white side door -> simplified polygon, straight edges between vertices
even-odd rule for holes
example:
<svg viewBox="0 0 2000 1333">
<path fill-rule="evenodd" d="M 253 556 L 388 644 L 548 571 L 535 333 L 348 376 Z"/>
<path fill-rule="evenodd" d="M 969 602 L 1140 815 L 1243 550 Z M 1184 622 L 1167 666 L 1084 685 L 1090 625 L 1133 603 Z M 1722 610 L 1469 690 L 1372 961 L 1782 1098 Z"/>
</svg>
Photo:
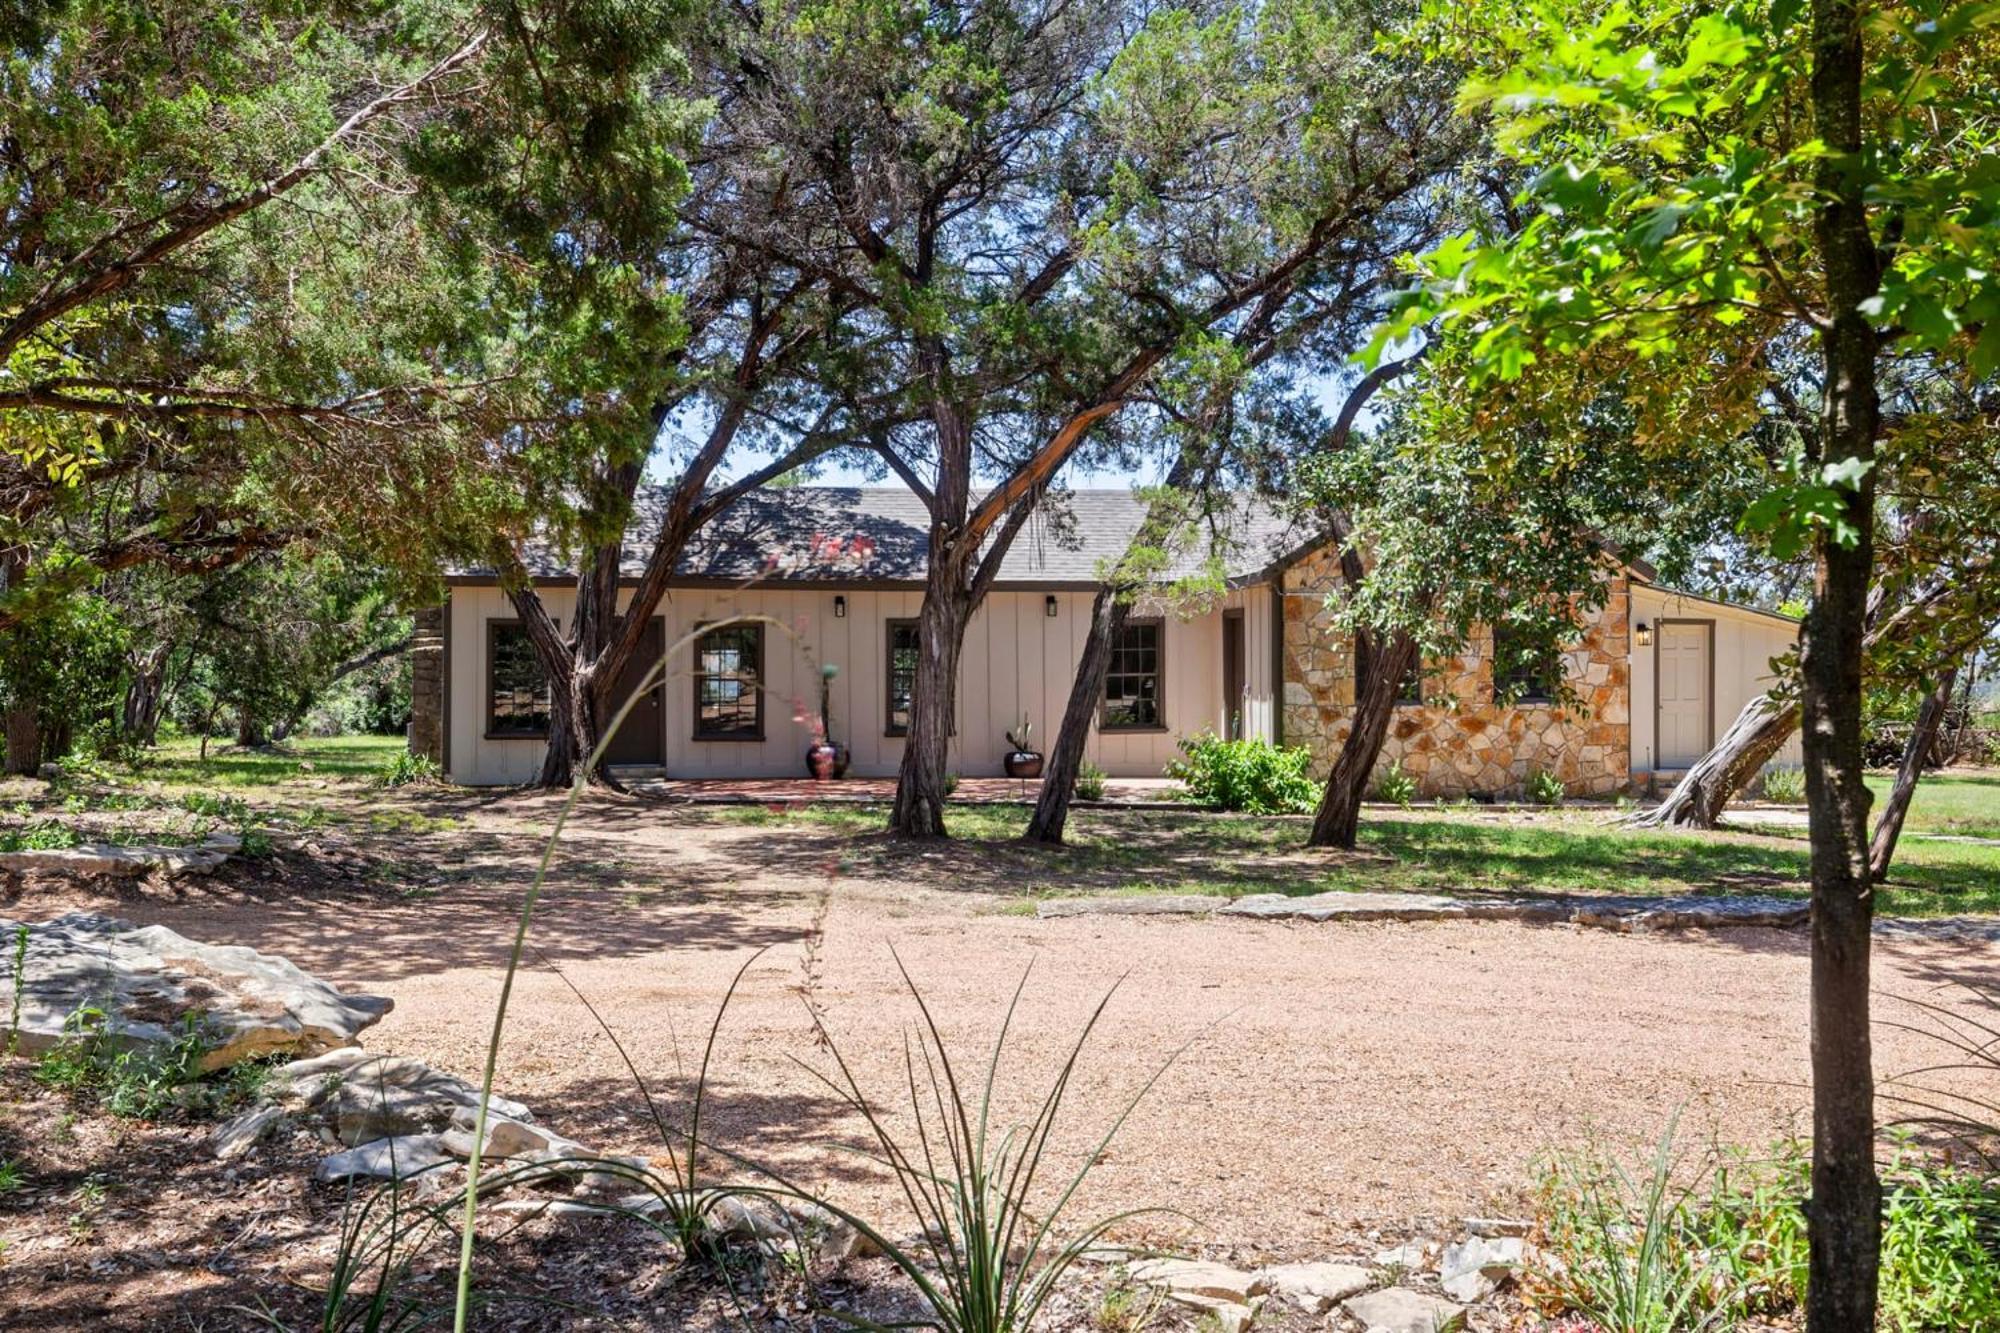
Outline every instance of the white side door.
<svg viewBox="0 0 2000 1333">
<path fill-rule="evenodd" d="M 1663 769 L 1681 769 L 1693 765 L 1712 745 L 1712 624 L 1705 622 L 1666 622 L 1659 626 L 1657 654 L 1658 766 Z"/>
</svg>

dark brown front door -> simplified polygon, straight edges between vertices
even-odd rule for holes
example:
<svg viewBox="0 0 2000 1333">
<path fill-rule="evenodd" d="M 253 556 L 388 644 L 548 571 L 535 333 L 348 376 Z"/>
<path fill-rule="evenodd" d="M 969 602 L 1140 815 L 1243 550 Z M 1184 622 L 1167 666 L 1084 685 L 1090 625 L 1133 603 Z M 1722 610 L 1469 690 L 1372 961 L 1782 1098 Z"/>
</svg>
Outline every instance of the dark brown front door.
<svg viewBox="0 0 2000 1333">
<path fill-rule="evenodd" d="M 663 688 L 657 681 L 654 686 L 634 707 L 610 742 L 606 763 L 619 766 L 661 766 L 665 761 L 664 745 Z M 664 650 L 664 629 L 662 620 L 654 619 L 648 623 L 639 645 L 623 671 L 610 703 L 613 714 L 661 663 Z"/>
<path fill-rule="evenodd" d="M 1243 739 L 1244 656 L 1244 619 L 1241 611 L 1228 611 L 1223 615 L 1223 681 L 1226 735 L 1228 739 Z"/>
</svg>

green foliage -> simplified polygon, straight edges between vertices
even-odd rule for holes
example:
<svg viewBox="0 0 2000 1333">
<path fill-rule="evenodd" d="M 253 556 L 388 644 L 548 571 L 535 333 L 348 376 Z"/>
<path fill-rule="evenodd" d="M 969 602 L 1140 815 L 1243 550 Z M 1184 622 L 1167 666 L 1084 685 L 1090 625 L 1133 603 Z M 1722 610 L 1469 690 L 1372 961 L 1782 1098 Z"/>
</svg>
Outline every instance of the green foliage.
<svg viewBox="0 0 2000 1333">
<path fill-rule="evenodd" d="M 43 752 L 34 758 L 37 763 L 64 755 L 78 735 L 114 718 L 123 696 L 129 631 L 118 608 L 101 596 L 83 595 L 62 601 L 27 623 L 0 634 L 0 707 L 25 707 L 35 710 Z"/>
<path fill-rule="evenodd" d="M 1550 1303 L 1583 1314 L 1611 1333 L 1677 1333 L 1737 1326 L 1747 1320 L 1783 1320 L 1802 1305 L 1808 1271 L 1805 1205 L 1811 1166 L 1803 1143 L 1786 1141 L 1767 1159 L 1727 1153 L 1702 1167 L 1674 1158 L 1671 1125 L 1647 1174 L 1635 1177 L 1598 1154 L 1560 1156 L 1546 1169 L 1541 1192 L 1544 1261 L 1530 1277 L 1530 1288 Z M 1885 1164 L 1879 1326 L 1892 1333 L 1995 1333 L 2000 1330 L 2000 1256 L 1990 1242 L 2000 1218 L 2000 1182 L 1930 1156 L 1904 1143 Z"/>
<path fill-rule="evenodd" d="M 1074 793 L 1077 798 L 1087 801 L 1102 800 L 1106 790 L 1107 776 L 1103 769 L 1086 758 L 1079 765 L 1075 782 Z"/>
<path fill-rule="evenodd" d="M 10 1159 L 0 1159 L 0 1200 L 4 1200 L 21 1191 L 25 1186 L 25 1174 L 19 1163 Z"/>
<path fill-rule="evenodd" d="M 1312 809 L 1318 789 L 1307 772 L 1312 757 L 1305 747 L 1279 747 L 1262 739 L 1224 740 L 1210 732 L 1178 741 L 1181 757 L 1168 763 L 1166 773 L 1184 784 L 1181 798 L 1227 810 L 1258 814 L 1300 813 Z"/>
<path fill-rule="evenodd" d="M 1376 783 L 1376 799 L 1395 804 L 1407 809 L 1411 807 L 1417 792 L 1417 780 L 1406 771 L 1399 760 L 1394 760 L 1382 773 Z"/>
<path fill-rule="evenodd" d="M 825 1027 L 817 1028 L 838 1072 L 820 1080 L 867 1124 L 875 1160 L 887 1166 L 920 1220 L 921 1242 L 898 1245 L 870 1223 L 837 1207 L 829 1208 L 880 1247 L 887 1258 L 915 1287 L 932 1326 L 950 1333 L 1029 1333 L 1069 1269 L 1113 1226 L 1151 1210 L 1134 1210 L 1077 1224 L 1066 1218 L 1076 1192 L 1139 1101 L 1166 1069 L 1156 1070 L 1111 1121 L 1074 1174 L 1048 1191 L 1045 1200 L 1033 1197 L 1080 1054 L 1112 997 L 1108 992 L 1093 1010 L 1026 1128 L 1002 1128 L 996 1121 L 1000 1066 L 1027 974 L 1023 975 L 1002 1019 L 983 1075 L 961 1076 L 919 989 L 897 959 L 919 1015 L 914 1042 L 907 1044 L 904 1076 L 914 1116 L 910 1135 L 899 1139 L 886 1123 L 879 1098 L 865 1094 Z"/>
<path fill-rule="evenodd" d="M 1764 773 L 1761 782 L 1763 798 L 1774 803 L 1792 805 L 1802 804 L 1806 798 L 1806 787 L 1803 769 L 1795 767 L 1774 767 Z"/>
<path fill-rule="evenodd" d="M 1537 768 L 1530 771 L 1524 785 L 1525 794 L 1532 803 L 1547 806 L 1557 806 L 1563 804 L 1567 796 L 1567 790 L 1561 779 L 1551 771 Z"/>
<path fill-rule="evenodd" d="M 115 1116 L 151 1119 L 173 1116 L 214 1116 L 233 1110 L 253 1097 L 265 1071 L 255 1064 L 238 1064 L 219 1077 L 207 1078 L 201 1065 L 211 1047 L 202 1015 L 187 1014 L 173 1040 L 163 1044 L 127 1045 L 109 1036 L 105 1012 L 88 1005 L 66 1018 L 63 1039 L 39 1058 L 34 1071 L 35 1079 L 78 1100 L 90 1100 Z"/>
<path fill-rule="evenodd" d="M 1645 1172 L 1635 1175 L 1620 1164 L 1597 1155 L 1557 1156 L 1549 1166 L 1541 1190 L 1542 1264 L 1536 1276 L 1562 1308 L 1577 1312 L 1607 1333 L 1696 1333 L 1722 1325 L 1735 1294 L 1726 1287 L 1727 1268 L 1721 1259 L 1690 1242 L 1688 1196 L 1672 1181 L 1676 1165 L 1673 1144 L 1676 1116 L 1668 1125 Z"/>
<path fill-rule="evenodd" d="M 443 769 L 433 758 L 404 750 L 399 752 L 378 773 L 375 779 L 376 786 L 390 788 L 412 785 L 435 785 L 443 782 Z"/>
<path fill-rule="evenodd" d="M 60 821 L 51 819 L 39 821 L 23 828 L 0 831 L 0 851 L 29 851 L 70 849 L 80 846 L 83 838 L 75 828 Z"/>
</svg>

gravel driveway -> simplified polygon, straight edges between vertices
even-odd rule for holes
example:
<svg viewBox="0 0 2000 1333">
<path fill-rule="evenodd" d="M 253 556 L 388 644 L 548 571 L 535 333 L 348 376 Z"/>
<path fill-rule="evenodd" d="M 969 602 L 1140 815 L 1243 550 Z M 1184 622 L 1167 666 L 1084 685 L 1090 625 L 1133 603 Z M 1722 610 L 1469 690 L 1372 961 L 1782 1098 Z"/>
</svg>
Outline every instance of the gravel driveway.
<svg viewBox="0 0 2000 1333">
<path fill-rule="evenodd" d="M 1400 1232 L 1416 1217 L 1518 1208 L 1540 1152 L 1592 1138 L 1635 1152 L 1650 1144 L 1677 1106 L 1690 1149 L 1711 1138 L 1756 1147 L 1805 1122 L 1807 960 L 1804 933 L 1754 930 L 1649 937 L 1503 923 L 1324 925 L 1104 917 L 1037 921 L 1004 896 L 941 887 L 926 852 L 894 874 L 847 875 L 839 837 L 805 828 L 748 826 L 609 799 L 579 815 L 537 922 L 533 964 L 517 985 L 499 1085 L 569 1134 L 604 1149 L 643 1149 L 649 1133 L 639 1097 L 613 1046 L 553 968 L 591 1000 L 675 1117 L 716 1006 L 736 970 L 761 949 L 724 1023 L 712 1081 L 709 1129 L 716 1140 L 886 1213 L 896 1205 L 883 1180 L 854 1153 L 861 1127 L 800 1064 L 831 1068 L 812 1024 L 817 1012 L 864 1085 L 888 1107 L 903 1106 L 903 1034 L 916 1014 L 897 972 L 898 954 L 920 986 L 967 1076 L 979 1072 L 1013 986 L 1031 965 L 1001 1081 L 1002 1111 L 1024 1116 L 1096 1003 L 1117 986 L 1070 1093 L 1063 1144 L 1074 1162 L 1140 1082 L 1173 1061 L 1107 1153 L 1088 1195 L 1093 1210 L 1164 1204 L 1193 1216 L 1206 1239 L 1254 1256 L 1320 1254 L 1374 1228 Z M 547 801 L 469 802 L 463 830 L 398 840 L 400 856 L 457 861 L 452 884 L 422 900 L 231 895 L 225 888 L 117 903 L 116 911 L 200 937 L 277 951 L 341 984 L 392 995 L 397 1009 L 366 1040 L 474 1076 L 479 1070 L 509 932 Z M 2000 948 L 1900 940 L 1878 946 L 1878 987 L 1886 996 L 1959 997 L 1963 983 L 2000 989 Z M 1878 1036 L 1878 1068 L 1890 1074 L 1936 1060 L 1937 1047 L 1886 1026 Z"/>
</svg>

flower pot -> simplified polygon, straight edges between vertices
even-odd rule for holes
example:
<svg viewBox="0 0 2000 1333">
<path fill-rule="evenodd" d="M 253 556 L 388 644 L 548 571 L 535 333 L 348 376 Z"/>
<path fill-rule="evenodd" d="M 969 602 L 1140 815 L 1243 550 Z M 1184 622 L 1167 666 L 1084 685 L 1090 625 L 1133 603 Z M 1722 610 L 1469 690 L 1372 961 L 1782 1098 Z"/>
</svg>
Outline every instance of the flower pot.
<svg viewBox="0 0 2000 1333">
<path fill-rule="evenodd" d="M 852 758 L 846 746 L 836 743 L 821 742 L 810 746 L 805 753 L 807 774 L 817 780 L 836 780 L 845 776 Z"/>
<path fill-rule="evenodd" d="M 1038 778 L 1043 771 L 1044 757 L 1040 752 L 1025 750 L 1011 750 L 1005 754 L 1003 761 L 1004 768 L 1008 778 L 1027 779 Z"/>
</svg>

